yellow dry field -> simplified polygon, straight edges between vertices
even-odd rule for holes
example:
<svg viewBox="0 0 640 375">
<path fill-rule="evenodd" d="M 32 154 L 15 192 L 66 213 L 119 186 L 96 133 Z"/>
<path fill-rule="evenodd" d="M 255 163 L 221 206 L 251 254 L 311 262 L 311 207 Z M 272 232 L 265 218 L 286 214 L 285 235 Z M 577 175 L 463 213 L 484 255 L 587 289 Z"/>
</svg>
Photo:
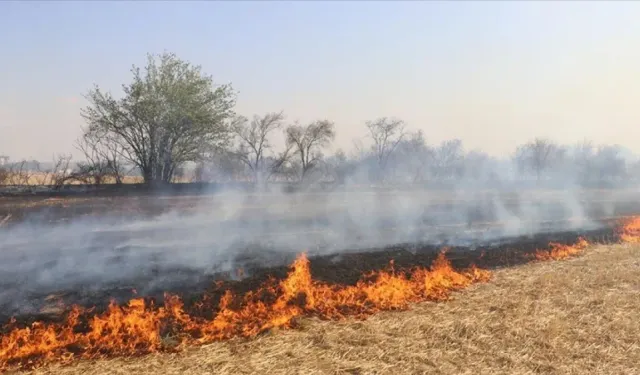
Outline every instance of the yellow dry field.
<svg viewBox="0 0 640 375">
<path fill-rule="evenodd" d="M 640 246 L 618 245 L 590 249 L 582 256 L 571 260 L 539 263 L 498 271 L 490 283 L 475 286 L 455 295 L 454 300 L 444 303 L 427 303 L 416 305 L 411 311 L 382 313 L 363 321 L 328 322 L 306 319 L 299 329 L 275 332 L 250 340 L 239 339 L 192 349 L 178 354 L 160 354 L 137 358 L 79 362 L 69 367 L 56 366 L 38 370 L 39 374 L 281 374 L 604 374 L 640 374 Z"/>
<path fill-rule="evenodd" d="M 9 175 L 4 182 L 4 185 L 25 185 L 32 186 L 51 185 L 55 181 L 55 177 L 52 173 L 34 172 L 25 177 L 23 177 L 16 175 Z M 143 183 L 143 178 L 139 176 L 124 176 L 122 179 L 124 184 L 138 184 Z M 191 181 L 186 177 L 184 178 L 176 178 L 173 183 L 186 183 Z M 103 182 L 105 184 L 115 184 L 115 179 L 110 177 L 106 177 Z M 77 181 L 69 181 L 64 183 L 67 185 L 75 185 L 82 184 L 85 182 Z"/>
<path fill-rule="evenodd" d="M 54 175 L 50 173 L 40 172 L 33 172 L 25 176 L 13 175 L 9 175 L 4 183 L 6 185 L 24 185 L 33 186 L 48 185 L 52 184 L 55 179 Z M 123 176 L 123 183 L 128 184 L 134 184 L 143 182 L 142 178 L 137 176 Z M 115 183 L 115 179 L 111 178 L 105 178 L 104 184 Z M 64 184 L 71 185 L 83 184 L 79 181 L 71 181 Z"/>
</svg>

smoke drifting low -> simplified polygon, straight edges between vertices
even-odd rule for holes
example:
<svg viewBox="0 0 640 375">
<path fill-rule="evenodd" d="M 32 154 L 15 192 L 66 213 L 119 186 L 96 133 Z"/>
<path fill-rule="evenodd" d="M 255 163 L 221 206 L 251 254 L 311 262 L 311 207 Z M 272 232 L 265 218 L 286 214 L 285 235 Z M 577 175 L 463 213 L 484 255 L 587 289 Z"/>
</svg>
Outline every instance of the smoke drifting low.
<svg viewBox="0 0 640 375">
<path fill-rule="evenodd" d="M 263 195 L 250 201 L 241 194 L 228 193 L 212 196 L 209 207 L 203 207 L 199 213 L 187 217 L 174 212 L 152 219 L 121 222 L 113 220 L 75 221 L 61 226 L 21 225 L 0 233 L 0 282 L 4 293 L 0 297 L 0 305 L 11 301 L 18 302 L 31 293 L 45 293 L 68 289 L 100 287 L 117 284 L 125 286 L 130 279 L 149 278 L 149 288 L 160 288 L 166 283 L 179 282 L 181 277 L 231 270 L 242 265 L 243 259 L 266 266 L 287 262 L 296 253 L 307 250 L 310 255 L 377 248 L 393 244 L 418 242 L 459 244 L 484 243 L 506 237 L 536 233 L 546 230 L 586 228 L 594 225 L 585 213 L 585 209 L 575 197 L 562 194 L 544 199 L 530 195 L 504 198 L 495 193 L 472 196 L 453 196 L 451 202 L 443 203 L 443 197 L 425 192 L 407 191 L 399 193 L 350 192 L 283 195 Z M 486 226 L 481 225 L 482 221 L 499 222 Z M 184 270 L 176 280 L 175 270 Z"/>
<path fill-rule="evenodd" d="M 626 195 L 622 190 L 586 191 L 567 181 L 556 180 L 562 189 L 538 189 L 538 182 L 514 182 L 494 167 L 486 173 L 499 188 L 491 188 L 475 183 L 468 173 L 449 180 L 447 188 L 403 187 L 367 187 L 351 182 L 328 191 L 249 193 L 238 191 L 223 191 L 204 198 L 196 213 L 173 212 L 149 219 L 101 218 L 74 220 L 63 225 L 44 225 L 28 221 L 0 231 L 0 305 L 4 311 L 29 311 L 26 302 L 32 294 L 44 295 L 60 290 L 97 289 L 115 285 L 125 286 L 144 278 L 146 290 L 137 290 L 142 294 L 188 280 L 192 281 L 214 273 L 234 270 L 249 263 L 260 266 L 279 265 L 290 261 L 298 252 L 307 251 L 310 256 L 378 248 L 398 244 L 482 245 L 512 237 L 551 231 L 589 229 L 597 227 L 595 219 L 619 213 L 621 203 L 630 202 L 635 190 Z M 350 171 L 347 181 L 355 181 L 366 172 L 363 168 Z"/>
</svg>

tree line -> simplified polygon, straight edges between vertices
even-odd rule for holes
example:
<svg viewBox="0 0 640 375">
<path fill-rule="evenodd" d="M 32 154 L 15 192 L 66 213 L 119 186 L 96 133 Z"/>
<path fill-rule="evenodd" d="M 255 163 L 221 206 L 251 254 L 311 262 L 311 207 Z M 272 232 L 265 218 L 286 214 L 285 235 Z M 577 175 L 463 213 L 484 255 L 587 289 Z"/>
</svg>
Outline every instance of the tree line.
<svg viewBox="0 0 640 375">
<path fill-rule="evenodd" d="M 284 112 L 271 112 L 249 118 L 235 113 L 237 93 L 230 84 L 218 85 L 201 68 L 179 58 L 173 53 L 166 52 L 158 55 L 148 55 L 145 67 L 132 67 L 132 81 L 122 86 L 123 95 L 117 98 L 95 85 L 86 96 L 89 104 L 80 112 L 86 124 L 75 146 L 84 156 L 84 160 L 69 169 L 71 156 L 58 157 L 55 164 L 61 171 L 52 183 L 60 184 L 73 180 L 100 185 L 109 179 L 120 184 L 130 168 L 140 173 L 145 184 L 167 184 L 184 175 L 186 165 L 195 165 L 192 181 L 228 180 L 250 181 L 260 186 L 272 181 L 355 183 L 380 183 L 444 184 L 463 181 L 475 185 L 494 185 L 510 181 L 531 181 L 540 185 L 551 181 L 592 186 L 607 184 L 617 185 L 630 181 L 640 174 L 640 163 L 627 163 L 618 146 L 597 146 L 587 141 L 568 147 L 540 138 L 519 146 L 508 160 L 493 158 L 481 151 L 466 151 L 461 140 L 448 140 L 436 145 L 428 144 L 423 131 L 410 131 L 403 119 L 384 117 L 365 122 L 366 139 L 354 141 L 354 150 L 348 155 L 341 150 L 325 155 L 336 134 L 334 121 L 319 119 L 308 123 L 288 122 Z M 281 137 L 281 146 L 276 145 L 277 136 Z"/>
</svg>

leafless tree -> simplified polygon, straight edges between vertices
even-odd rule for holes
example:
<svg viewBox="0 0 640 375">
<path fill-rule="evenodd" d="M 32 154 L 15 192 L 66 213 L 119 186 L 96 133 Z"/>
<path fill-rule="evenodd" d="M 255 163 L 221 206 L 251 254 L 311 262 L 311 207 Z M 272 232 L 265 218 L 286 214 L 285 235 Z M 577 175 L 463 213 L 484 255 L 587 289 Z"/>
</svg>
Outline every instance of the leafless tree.
<svg viewBox="0 0 640 375">
<path fill-rule="evenodd" d="M 49 180 L 48 173 L 46 169 L 42 167 L 41 162 L 34 160 L 31 164 L 33 165 L 31 177 L 28 185 L 33 185 L 38 186 L 47 185 Z"/>
<path fill-rule="evenodd" d="M 616 145 L 604 145 L 599 147 L 598 147 L 594 156 L 593 169 L 593 174 L 597 176 L 598 180 L 602 183 L 612 183 L 615 181 L 622 181 L 626 176 L 626 161 L 621 155 L 622 150 L 620 146 Z"/>
<path fill-rule="evenodd" d="M 363 139 L 357 138 L 352 140 L 352 146 L 353 148 L 351 154 L 351 158 L 358 160 L 364 159 L 365 158 L 371 154 L 370 150 L 366 147 L 364 146 Z"/>
<path fill-rule="evenodd" d="M 101 134 L 97 132 L 85 132 L 83 136 L 76 142 L 76 148 L 84 154 L 85 161 L 78 163 L 77 170 L 73 172 L 73 178 L 81 181 L 85 183 L 92 183 L 99 185 L 105 183 L 107 178 L 113 178 L 116 184 L 122 184 L 124 172 L 122 164 L 122 155 L 124 148 L 107 133 Z"/>
<path fill-rule="evenodd" d="M 242 181 L 248 180 L 247 167 L 231 152 L 222 148 L 219 148 L 207 154 L 206 158 L 202 158 L 196 165 L 193 178 L 193 182 L 219 182 Z"/>
<path fill-rule="evenodd" d="M 575 169 L 576 177 L 579 182 L 583 184 L 589 184 L 594 178 L 591 172 L 593 168 L 594 155 L 596 151 L 593 142 L 587 140 L 583 140 L 571 148 L 571 155 L 573 166 Z"/>
<path fill-rule="evenodd" d="M 266 182 L 273 174 L 277 173 L 290 156 L 292 145 L 287 143 L 285 150 L 277 154 L 273 152 L 270 139 L 270 135 L 275 131 L 282 128 L 284 119 L 284 112 L 275 112 L 266 114 L 261 117 L 256 115 L 251 121 L 242 116 L 238 116 L 233 122 L 230 128 L 232 133 L 238 139 L 238 145 L 232 153 L 249 168 L 253 175 L 254 181 L 260 185 Z"/>
<path fill-rule="evenodd" d="M 347 178 L 350 174 L 354 172 L 355 168 L 354 160 L 349 160 L 345 152 L 341 149 L 339 149 L 331 156 L 327 158 L 324 164 L 326 169 L 325 168 L 325 173 L 334 183 L 339 184 L 344 184 Z"/>
<path fill-rule="evenodd" d="M 447 180 L 461 176 L 464 172 L 464 151 L 462 141 L 458 139 L 443 141 L 439 146 L 434 149 L 431 165 L 432 174 L 435 179 L 442 180 Z"/>
<path fill-rule="evenodd" d="M 427 144 L 422 130 L 415 132 L 409 133 L 398 143 L 396 152 L 399 159 L 394 163 L 397 164 L 402 163 L 408 170 L 410 179 L 414 183 L 424 182 L 425 178 L 425 173 L 434 156 L 434 151 Z"/>
<path fill-rule="evenodd" d="M 191 182 L 204 182 L 205 177 L 206 169 L 205 163 L 201 160 L 196 164 L 194 171 Z"/>
<path fill-rule="evenodd" d="M 329 145 L 335 137 L 334 123 L 328 120 L 317 120 L 305 126 L 297 125 L 292 125 L 286 128 L 286 140 L 288 147 L 291 147 L 293 153 L 297 155 L 301 167 L 300 178 L 302 181 L 322 158 L 321 149 Z"/>
<path fill-rule="evenodd" d="M 558 165 L 565 157 L 566 150 L 548 139 L 537 138 L 532 141 L 517 147 L 515 157 L 517 163 L 521 171 L 532 171 L 536 176 L 536 180 L 540 181 L 543 173 Z"/>
<path fill-rule="evenodd" d="M 36 168 L 38 173 L 36 174 L 37 178 L 36 184 L 42 186 L 51 186 L 57 189 L 63 186 L 69 179 L 72 156 L 70 155 L 57 155 L 53 157 L 52 167 L 44 170 L 38 162 Z"/>
<path fill-rule="evenodd" d="M 25 159 L 21 161 L 13 164 L 9 169 L 9 178 L 8 183 L 11 185 L 20 185 L 27 186 L 31 185 L 32 175 L 32 171 L 29 164 Z"/>
<path fill-rule="evenodd" d="M 583 184 L 592 184 L 596 182 L 603 183 L 612 183 L 614 180 L 621 181 L 628 177 L 627 162 L 621 155 L 622 150 L 620 146 L 616 145 L 601 145 L 596 147 L 591 141 L 584 141 L 571 148 L 571 156 L 572 166 L 576 169 L 578 181 Z"/>
<path fill-rule="evenodd" d="M 290 159 L 282 165 L 281 170 L 279 174 L 284 181 L 290 182 L 294 182 L 299 181 L 300 177 L 300 172 L 302 169 L 300 161 L 296 159 Z"/>
<path fill-rule="evenodd" d="M 384 179 L 387 165 L 389 158 L 405 135 L 405 122 L 399 119 L 385 117 L 381 117 L 373 121 L 367 121 L 366 126 L 369 132 L 369 135 L 373 141 L 373 152 L 376 157 L 381 178 Z"/>
</svg>

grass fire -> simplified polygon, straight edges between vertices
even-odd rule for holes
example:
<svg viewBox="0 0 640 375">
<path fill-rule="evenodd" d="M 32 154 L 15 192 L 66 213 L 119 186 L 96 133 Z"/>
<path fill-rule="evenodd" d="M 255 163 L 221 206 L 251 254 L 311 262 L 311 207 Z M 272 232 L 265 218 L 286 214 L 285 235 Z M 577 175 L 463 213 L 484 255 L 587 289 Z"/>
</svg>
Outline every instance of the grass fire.
<svg viewBox="0 0 640 375">
<path fill-rule="evenodd" d="M 453 267 L 444 248 L 430 267 L 396 267 L 392 260 L 385 270 L 367 273 L 354 285 L 332 284 L 316 280 L 312 277 L 309 258 L 303 253 L 293 262 L 286 277 L 280 280 L 271 278 L 256 289 L 239 295 L 227 289 L 217 303 L 205 296 L 187 310 L 179 295 L 166 295 L 162 304 L 157 306 L 151 298 L 136 298 L 123 305 L 112 302 L 104 312 L 78 306 L 69 306 L 60 322 L 36 322 L 23 327 L 14 319 L 2 328 L 0 339 L 0 370 L 35 368 L 51 362 L 67 363 L 79 359 L 140 355 L 160 351 L 178 351 L 186 347 L 238 337 L 252 337 L 274 328 L 294 328 L 299 318 L 309 316 L 326 320 L 363 319 L 379 311 L 409 309 L 412 304 L 423 301 L 444 301 L 450 298 L 451 293 L 476 283 L 490 281 L 493 272 L 475 266 L 459 269 Z M 528 256 L 532 261 L 559 260 L 575 256 L 589 246 L 587 240 L 580 238 L 573 246 L 550 242 L 548 249 L 539 249 Z M 625 242 L 637 242 L 639 237 L 638 226 L 640 217 L 626 221 L 619 231 L 619 238 Z M 218 283 L 217 288 L 224 288 L 224 283 Z"/>
<path fill-rule="evenodd" d="M 225 293 L 218 306 L 210 306 L 205 299 L 198 307 L 200 311 L 216 311 L 212 320 L 186 314 L 179 296 L 167 296 L 164 306 L 156 307 L 143 299 L 132 299 L 127 306 L 110 305 L 106 312 L 95 316 L 88 310 L 72 307 L 63 322 L 50 324 L 34 323 L 31 327 L 19 328 L 5 327 L 6 334 L 1 338 L 0 355 L 2 367 L 19 366 L 35 366 L 51 360 L 69 361 L 74 358 L 92 358 L 110 355 L 132 355 L 164 350 L 174 350 L 188 344 L 204 343 L 239 336 L 251 337 L 272 328 L 293 326 L 296 317 L 311 315 L 327 319 L 341 319 L 347 317 L 363 318 L 382 310 L 407 309 L 410 303 L 428 300 L 439 301 L 447 299 L 451 292 L 475 283 L 489 280 L 490 272 L 473 267 L 459 272 L 453 269 L 442 252 L 430 269 L 390 270 L 368 275 L 354 286 L 330 285 L 312 280 L 308 260 L 304 254 L 295 261 L 288 276 L 280 282 L 273 281 L 242 296 Z"/>
</svg>

